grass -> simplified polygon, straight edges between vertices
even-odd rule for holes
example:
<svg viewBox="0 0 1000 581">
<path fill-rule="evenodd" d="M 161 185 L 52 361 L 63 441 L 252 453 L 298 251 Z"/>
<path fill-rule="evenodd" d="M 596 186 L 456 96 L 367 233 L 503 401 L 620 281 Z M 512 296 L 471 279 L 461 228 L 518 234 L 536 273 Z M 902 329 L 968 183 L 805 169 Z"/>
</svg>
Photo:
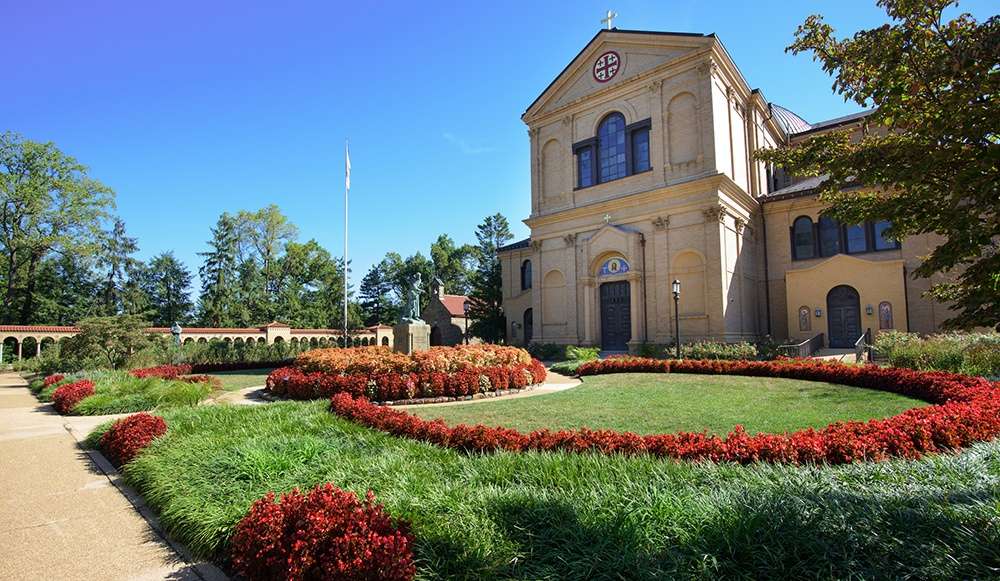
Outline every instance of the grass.
<svg viewBox="0 0 1000 581">
<path fill-rule="evenodd" d="M 264 369 L 258 369 L 211 373 L 210 375 L 219 379 L 222 385 L 222 389 L 226 391 L 234 391 L 250 387 L 259 386 L 264 386 L 267 376 L 275 368 L 266 368 Z"/>
<path fill-rule="evenodd" d="M 136 378 L 123 371 L 96 370 L 69 375 L 67 381 L 40 390 L 41 384 L 29 386 L 43 402 L 49 402 L 54 391 L 66 383 L 85 378 L 94 381 L 95 393 L 75 406 L 71 412 L 75 415 L 99 415 L 136 412 L 162 408 L 196 405 L 208 396 L 213 389 L 208 384 L 150 378 Z"/>
<path fill-rule="evenodd" d="M 451 426 L 459 423 L 497 425 L 528 431 L 547 427 L 553 429 L 589 427 L 650 434 L 682 431 L 728 433 L 737 424 L 743 424 L 747 432 L 785 432 L 811 427 L 819 428 L 839 420 L 862 420 L 893 415 L 926 403 L 896 394 L 819 382 L 774 378 L 685 374 L 611 374 L 584 378 L 583 385 L 566 391 L 526 398 L 485 400 L 468 404 L 449 406 L 413 406 L 406 410 L 427 419 L 442 418 Z"/>
<path fill-rule="evenodd" d="M 559 453 L 502 453 L 472 456 L 375 432 L 329 414 L 326 402 L 284 402 L 259 406 L 202 406 L 165 411 L 170 431 L 125 468 L 126 479 L 143 494 L 169 532 L 200 557 L 220 556 L 232 529 L 253 501 L 269 490 L 282 491 L 328 482 L 361 493 L 371 488 L 392 514 L 412 521 L 420 578 L 604 579 L 727 578 L 989 578 L 1000 570 L 1000 442 L 978 445 L 958 455 L 837 467 L 745 466 Z"/>
</svg>

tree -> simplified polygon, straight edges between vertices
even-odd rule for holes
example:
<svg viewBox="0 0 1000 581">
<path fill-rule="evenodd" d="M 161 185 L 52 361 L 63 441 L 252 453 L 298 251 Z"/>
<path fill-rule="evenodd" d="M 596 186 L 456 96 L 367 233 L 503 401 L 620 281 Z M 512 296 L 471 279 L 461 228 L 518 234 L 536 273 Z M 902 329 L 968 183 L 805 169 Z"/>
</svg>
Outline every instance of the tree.
<svg viewBox="0 0 1000 581">
<path fill-rule="evenodd" d="M 433 265 L 433 274 L 443 282 L 447 291 L 452 294 L 464 295 L 469 292 L 472 269 L 471 265 L 475 262 L 476 248 L 470 245 L 456 246 L 453 240 L 446 234 L 442 234 L 431 245 L 430 254 Z"/>
<path fill-rule="evenodd" d="M 153 309 L 153 324 L 160 326 L 171 326 L 174 322 L 185 323 L 190 320 L 194 306 L 189 295 L 192 277 L 190 272 L 185 265 L 176 258 L 172 252 L 164 252 L 152 258 L 148 264 L 149 280 L 149 292 Z"/>
<path fill-rule="evenodd" d="M 120 218 L 115 218 L 111 232 L 105 233 L 102 237 L 98 263 L 105 271 L 104 280 L 101 292 L 101 308 L 104 315 L 115 315 L 125 311 L 122 296 L 129 272 L 139 269 L 133 256 L 138 250 L 137 239 L 127 236 L 124 221 Z"/>
<path fill-rule="evenodd" d="M 499 213 L 488 217 L 477 227 L 476 236 L 478 242 L 477 253 L 478 264 L 472 280 L 472 286 L 468 316 L 470 320 L 469 333 L 487 342 L 494 343 L 504 340 L 506 336 L 506 321 L 502 309 L 502 272 L 498 254 L 499 248 L 509 241 L 512 237 L 507 219 Z"/>
<path fill-rule="evenodd" d="M 139 317 L 132 315 L 117 315 L 117 316 L 85 318 L 77 323 L 79 331 L 77 335 L 63 340 L 60 349 L 60 355 L 70 359 L 87 360 L 96 353 L 113 369 L 124 367 L 131 355 L 149 346 L 151 342 L 146 330 L 147 324 Z"/>
<path fill-rule="evenodd" d="M 49 143 L 41 143 L 25 140 L 12 132 L 0 134 L 0 248 L 3 254 L 3 297 L 1 318 L 6 322 L 32 323 L 36 315 L 39 270 L 47 257 L 52 253 L 63 255 L 87 255 L 96 252 L 102 223 L 114 203 L 114 191 L 88 176 L 87 168 Z"/>
<path fill-rule="evenodd" d="M 359 291 L 360 304 L 362 311 L 365 325 L 390 324 L 395 323 L 398 317 L 398 310 L 392 300 L 391 294 L 393 289 L 392 285 L 386 276 L 385 268 L 382 262 L 371 267 L 362 280 Z"/>
<path fill-rule="evenodd" d="M 433 263 L 419 252 L 404 259 L 397 253 L 391 252 L 386 254 L 381 264 L 387 280 L 392 290 L 395 305 L 402 305 L 411 286 L 413 278 L 419 274 L 425 289 L 429 289 L 429 282 L 433 277 Z M 429 299 L 429 293 L 421 294 L 421 311 L 425 308 Z"/>
<path fill-rule="evenodd" d="M 238 274 L 236 258 L 239 243 L 236 230 L 236 221 L 227 213 L 223 213 L 212 230 L 212 238 L 209 242 L 210 249 L 206 252 L 198 254 L 206 260 L 199 271 L 202 286 L 199 302 L 199 317 L 204 324 L 215 327 L 233 326 L 237 313 L 235 289 Z"/>
<path fill-rule="evenodd" d="M 260 307 L 264 310 L 262 314 L 264 319 L 271 320 L 276 314 L 274 306 L 280 292 L 279 283 L 280 274 L 278 263 L 288 243 L 295 241 L 298 235 L 298 229 L 281 212 L 277 205 L 273 204 L 254 212 L 240 211 L 236 216 L 240 249 L 240 260 L 242 264 L 251 259 L 257 264 L 262 297 Z"/>
<path fill-rule="evenodd" d="M 901 240 L 909 236 L 932 233 L 944 239 L 912 274 L 924 278 L 940 273 L 956 274 L 952 281 L 932 286 L 931 296 L 951 303 L 957 314 L 945 324 L 956 329 L 988 325 L 1000 328 L 1000 287 L 997 282 L 1000 263 L 1000 149 L 1000 17 L 994 16 L 981 23 L 966 13 L 944 22 L 942 12 L 958 2 L 954 0 L 878 0 L 877 4 L 886 10 L 892 22 L 845 39 L 835 39 L 833 29 L 815 14 L 797 29 L 795 42 L 786 49 L 794 53 L 811 52 L 834 81 L 834 91 L 864 107 L 876 107 L 860 139 L 852 140 L 847 131 L 816 136 L 799 146 L 760 153 L 759 158 L 782 165 L 793 173 L 806 176 L 829 175 L 821 187 L 821 199 L 831 204 L 830 213 L 846 224 L 883 219 L 891 221 L 890 237 Z M 845 186 L 857 183 L 875 188 L 844 191 Z"/>
<path fill-rule="evenodd" d="M 94 315 L 97 310 L 97 298 L 100 285 L 93 267 L 94 259 L 90 256 L 71 254 L 57 254 L 45 260 L 39 270 L 38 277 L 38 288 L 46 291 L 38 293 L 38 302 L 32 322 L 40 322 L 59 325 L 71 325 L 83 318 Z"/>
</svg>

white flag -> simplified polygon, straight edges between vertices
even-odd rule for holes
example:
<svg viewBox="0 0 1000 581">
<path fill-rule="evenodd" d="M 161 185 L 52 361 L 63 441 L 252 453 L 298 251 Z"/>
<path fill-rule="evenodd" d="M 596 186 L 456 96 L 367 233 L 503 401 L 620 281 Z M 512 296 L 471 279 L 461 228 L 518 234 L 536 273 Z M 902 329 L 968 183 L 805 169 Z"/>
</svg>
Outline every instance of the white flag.
<svg viewBox="0 0 1000 581">
<path fill-rule="evenodd" d="M 345 187 L 349 190 L 351 185 L 350 181 L 351 171 L 351 164 L 349 154 L 349 147 L 345 142 L 345 165 L 346 169 L 345 174 Z"/>
</svg>

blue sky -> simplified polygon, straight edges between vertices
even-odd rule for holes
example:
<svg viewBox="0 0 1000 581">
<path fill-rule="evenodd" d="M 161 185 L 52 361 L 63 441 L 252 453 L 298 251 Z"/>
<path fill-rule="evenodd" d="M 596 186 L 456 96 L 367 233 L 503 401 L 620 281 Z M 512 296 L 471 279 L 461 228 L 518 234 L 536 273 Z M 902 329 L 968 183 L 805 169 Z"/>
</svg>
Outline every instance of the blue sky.
<svg viewBox="0 0 1000 581">
<path fill-rule="evenodd" d="M 52 142 L 90 167 L 92 175 L 117 191 L 118 211 L 140 243 L 142 258 L 171 249 L 196 273 L 210 228 L 221 212 L 257 208 L 276 202 L 299 228 L 303 239 L 315 238 L 337 256 L 343 251 L 343 151 L 345 138 L 350 138 L 352 155 L 351 250 L 355 281 L 388 251 L 425 253 L 435 236 L 446 232 L 459 242 L 474 242 L 474 227 L 485 215 L 500 211 L 511 220 L 515 236 L 525 237 L 530 203 L 528 139 L 519 115 L 602 26 L 599 21 L 609 6 L 619 13 L 618 28 L 717 33 L 751 85 L 762 89 L 766 97 L 815 122 L 858 110 L 830 92 L 831 81 L 809 57 L 784 54 L 797 25 L 812 13 L 822 13 L 842 36 L 886 21 L 873 0 L 717 2 L 692 1 L 538 2 L 349 3 L 321 2 L 60 2 L 0 0 L 6 51 L 0 94 L 0 130 L 13 130 L 30 139 Z M 992 13 L 990 2 L 969 0 L 960 7 L 982 18 Z"/>
</svg>

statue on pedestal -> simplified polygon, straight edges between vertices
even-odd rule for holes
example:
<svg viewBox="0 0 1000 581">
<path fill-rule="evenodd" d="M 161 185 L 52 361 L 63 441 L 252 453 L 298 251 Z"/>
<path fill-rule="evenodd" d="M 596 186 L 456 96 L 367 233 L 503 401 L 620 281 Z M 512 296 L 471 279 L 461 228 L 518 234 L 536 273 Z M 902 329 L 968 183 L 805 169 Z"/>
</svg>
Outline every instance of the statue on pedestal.
<svg viewBox="0 0 1000 581">
<path fill-rule="evenodd" d="M 420 299 L 423 291 L 421 275 L 418 271 L 410 281 L 410 286 L 407 290 L 401 320 L 405 322 L 423 322 L 420 318 Z"/>
</svg>

